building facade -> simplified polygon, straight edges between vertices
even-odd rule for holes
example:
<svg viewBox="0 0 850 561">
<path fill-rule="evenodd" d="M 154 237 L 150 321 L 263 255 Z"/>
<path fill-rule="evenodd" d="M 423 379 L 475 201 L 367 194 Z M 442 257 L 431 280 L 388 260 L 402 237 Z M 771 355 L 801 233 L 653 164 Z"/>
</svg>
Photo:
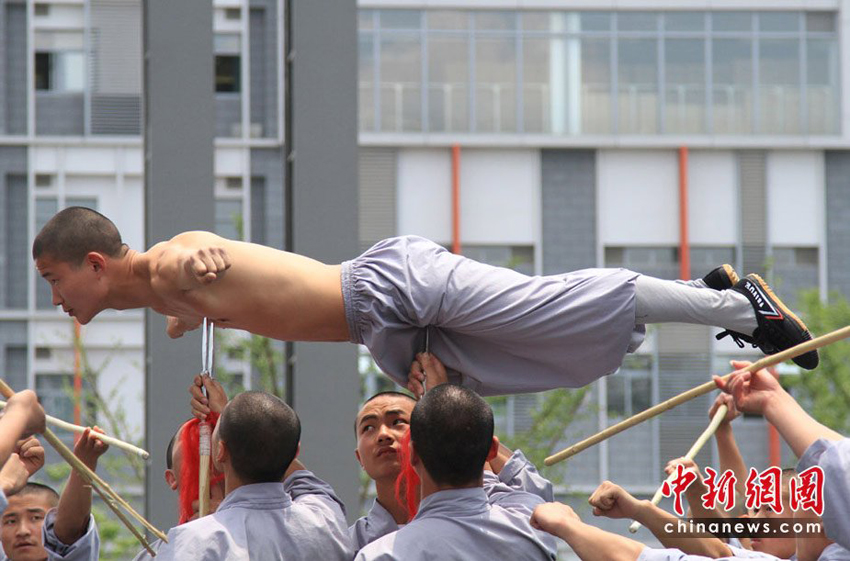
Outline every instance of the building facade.
<svg viewBox="0 0 850 561">
<path fill-rule="evenodd" d="M 681 255 L 688 255 L 694 278 L 727 261 L 742 271 L 766 274 L 789 303 L 805 288 L 850 293 L 850 115 L 840 93 L 849 90 L 847 0 L 716 1 L 359 0 L 360 245 L 364 249 L 379 239 L 400 234 L 420 234 L 481 260 L 535 274 L 550 274 L 588 267 L 621 266 L 668 279 L 681 276 Z M 52 305 L 47 285 L 37 277 L 28 252 L 34 235 L 56 210 L 73 205 L 91 206 L 114 220 L 133 249 L 143 247 L 142 9 L 140 0 L 0 1 L 0 369 L 14 388 L 34 387 L 57 416 L 72 416 L 67 388 L 74 371 L 74 324 Z M 214 1 L 216 121 L 216 229 L 224 236 L 284 247 L 282 0 Z M 618 374 L 593 385 L 580 414 L 560 443 L 567 444 L 726 370 L 730 358 L 759 356 L 713 337 L 717 330 L 673 325 L 658 327 Z M 562 467 L 563 491 L 587 492 L 608 478 L 643 493 L 653 492 L 665 461 L 683 454 L 706 423 L 709 397 L 692 402 L 579 455 Z M 138 311 L 106 312 L 81 332 L 89 362 L 101 370 L 98 389 L 123 404 L 132 430 L 142 431 L 143 317 Z M 509 435 L 527 430 L 542 395 L 511 396 L 497 405 L 500 431 Z M 735 422 L 747 462 L 762 469 L 770 460 L 767 427 L 759 418 Z M 225 356 L 220 363 L 251 386 L 251 366 Z M 717 462 L 710 446 L 697 457 L 701 466 Z M 384 383 L 371 374 L 364 376 L 367 392 Z"/>
</svg>

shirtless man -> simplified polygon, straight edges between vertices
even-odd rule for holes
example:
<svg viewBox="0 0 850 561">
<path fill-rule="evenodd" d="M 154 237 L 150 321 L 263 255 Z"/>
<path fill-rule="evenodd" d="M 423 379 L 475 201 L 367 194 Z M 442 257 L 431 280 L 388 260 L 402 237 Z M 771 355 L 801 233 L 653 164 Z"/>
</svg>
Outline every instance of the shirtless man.
<svg viewBox="0 0 850 561">
<path fill-rule="evenodd" d="M 382 370 L 419 396 L 423 390 L 420 377 L 408 376 L 411 358 L 424 347 L 425 328 L 430 326 L 430 348 L 446 365 L 450 379 L 485 395 L 541 391 L 558 387 L 580 387 L 617 370 L 626 352 L 632 352 L 642 343 L 646 323 L 681 322 L 720 326 L 743 347 L 742 339 L 770 354 L 812 338 L 805 326 L 755 274 L 741 279 L 726 265 L 695 281 L 664 281 L 622 269 L 592 269 L 544 277 L 532 277 L 458 256 L 423 238 L 403 237 L 384 240 L 354 260 L 335 266 L 256 244 L 231 241 L 207 232 L 185 232 L 142 253 L 127 248 L 112 221 L 90 209 L 70 207 L 53 216 L 34 240 L 33 255 L 38 271 L 52 287 L 53 303 L 85 325 L 102 310 L 149 307 L 168 317 L 168 332 L 173 338 L 198 327 L 204 316 L 217 324 L 287 341 L 349 341 L 366 345 Z M 794 360 L 804 368 L 814 368 L 818 362 L 816 350 Z"/>
</svg>

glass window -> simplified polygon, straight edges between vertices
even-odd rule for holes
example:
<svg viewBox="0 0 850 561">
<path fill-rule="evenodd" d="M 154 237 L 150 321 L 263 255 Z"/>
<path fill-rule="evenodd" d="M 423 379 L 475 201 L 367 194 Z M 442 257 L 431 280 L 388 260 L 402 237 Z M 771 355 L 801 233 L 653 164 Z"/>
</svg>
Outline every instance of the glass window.
<svg viewBox="0 0 850 561">
<path fill-rule="evenodd" d="M 51 90 L 52 66 L 52 54 L 47 52 L 35 52 L 35 90 Z"/>
<path fill-rule="evenodd" d="M 730 11 L 728 12 L 712 12 L 711 16 L 712 26 L 712 31 L 721 33 L 730 32 L 749 32 L 753 30 L 752 23 L 753 14 L 750 12 L 744 12 Z"/>
<path fill-rule="evenodd" d="M 464 245 L 462 249 L 465 256 L 480 262 L 495 266 L 509 268 L 527 275 L 534 275 L 534 256 L 533 247 L 529 246 L 472 245 Z"/>
<path fill-rule="evenodd" d="M 359 122 L 359 130 L 372 131 L 375 127 L 375 105 L 374 84 L 375 76 L 374 67 L 375 63 L 374 50 L 374 34 L 360 32 L 358 46 L 359 68 L 358 86 Z"/>
<path fill-rule="evenodd" d="M 214 48 L 216 54 L 233 54 L 238 55 L 240 52 L 240 37 L 238 34 L 228 33 L 216 33 L 214 37 Z"/>
<path fill-rule="evenodd" d="M 61 419 L 74 419 L 73 388 L 73 374 L 36 374 L 36 392 L 39 397 L 39 401 L 46 411 L 50 411 L 50 414 Z"/>
<path fill-rule="evenodd" d="M 73 92 L 83 92 L 85 84 L 85 60 L 82 51 L 62 51 L 46 52 L 35 52 L 35 89 L 42 91 Z"/>
<path fill-rule="evenodd" d="M 242 200 L 215 200 L 215 233 L 225 238 L 233 240 L 242 240 L 243 227 Z"/>
<path fill-rule="evenodd" d="M 826 32 L 831 33 L 835 31 L 835 13 L 831 12 L 809 12 L 805 14 L 806 26 L 806 32 Z"/>
<path fill-rule="evenodd" d="M 650 356 L 642 355 L 629 355 L 617 373 L 606 378 L 607 384 L 607 400 L 609 416 L 614 418 L 627 417 L 647 409 L 652 404 L 651 361 Z"/>
<path fill-rule="evenodd" d="M 469 15 L 467 11 L 453 10 L 436 10 L 427 12 L 427 25 L 429 30 L 464 30 L 468 29 L 469 23 Z"/>
<path fill-rule="evenodd" d="M 35 202 L 35 232 L 40 231 L 50 218 L 54 216 L 58 210 L 58 203 L 56 198 L 37 198 Z M 36 305 L 38 309 L 53 309 L 51 290 L 49 284 L 40 277 L 36 276 Z"/>
<path fill-rule="evenodd" d="M 759 30 L 763 32 L 794 32 L 799 30 L 800 26 L 800 14 L 797 12 L 760 12 L 758 15 L 758 22 Z"/>
<path fill-rule="evenodd" d="M 382 10 L 379 12 L 380 24 L 381 29 L 419 29 L 421 25 L 421 18 L 422 12 L 418 10 Z"/>
<path fill-rule="evenodd" d="M 375 11 L 367 9 L 358 10 L 358 30 L 369 30 L 374 29 L 374 15 Z"/>
<path fill-rule="evenodd" d="M 658 103 L 657 80 L 657 41 L 653 39 L 620 39 L 618 43 L 618 98 L 619 120 L 618 127 L 619 133 L 632 134 L 651 134 L 657 132 L 657 109 Z"/>
<path fill-rule="evenodd" d="M 581 31 L 610 31 L 612 24 L 611 12 L 580 12 L 580 27 Z"/>
<path fill-rule="evenodd" d="M 475 13 L 475 30 L 510 31 L 516 29 L 516 12 L 508 11 L 480 11 Z"/>
<path fill-rule="evenodd" d="M 697 12 L 683 11 L 681 12 L 666 12 L 664 15 L 664 26 L 665 30 L 678 32 L 687 31 L 705 31 L 705 12 Z"/>
<path fill-rule="evenodd" d="M 481 132 L 516 132 L 516 52 L 514 37 L 502 38 L 477 37 L 475 46 L 476 60 L 475 108 L 476 118 L 476 131 Z"/>
<path fill-rule="evenodd" d="M 753 72 L 752 41 L 747 39 L 713 39 L 712 44 L 713 72 L 713 132 L 720 134 L 747 133 L 752 132 L 752 90 Z"/>
<path fill-rule="evenodd" d="M 523 131 L 533 133 L 548 132 L 565 133 L 566 88 L 566 44 L 568 40 L 562 37 L 524 39 L 523 47 Z M 570 39 L 572 43 L 578 39 Z M 552 120 L 557 120 L 556 125 Z"/>
<path fill-rule="evenodd" d="M 469 67 L 468 39 L 464 37 L 444 36 L 429 36 L 428 42 L 429 58 L 428 78 L 429 130 L 438 132 L 463 131 L 468 130 L 468 99 Z"/>
<path fill-rule="evenodd" d="M 427 13 L 428 19 L 428 29 L 433 29 L 443 31 L 464 31 L 469 28 L 469 13 L 461 10 L 435 10 Z"/>
<path fill-rule="evenodd" d="M 581 132 L 589 134 L 612 132 L 611 102 L 611 42 L 607 39 L 583 38 L 581 42 L 581 71 L 580 104 L 579 113 L 581 117 Z"/>
<path fill-rule="evenodd" d="M 837 41 L 833 39 L 808 39 L 807 44 L 807 61 L 806 94 L 808 125 L 808 132 L 812 134 L 834 134 L 839 133 L 839 115 L 838 50 Z"/>
<path fill-rule="evenodd" d="M 658 18 L 659 14 L 654 12 L 636 12 L 629 11 L 627 12 L 617 12 L 617 31 L 656 31 L 658 28 Z"/>
<path fill-rule="evenodd" d="M 704 133 L 705 103 L 705 41 L 701 39 L 667 39 L 665 45 L 665 133 Z"/>
<path fill-rule="evenodd" d="M 759 101 L 760 105 L 759 132 L 782 134 L 800 134 L 800 64 L 799 39 L 762 39 L 759 43 Z"/>
<path fill-rule="evenodd" d="M 392 33 L 381 38 L 380 70 L 381 130 L 386 131 L 400 132 L 421 131 L 421 45 L 419 33 Z"/>
<path fill-rule="evenodd" d="M 215 91 L 218 93 L 236 93 L 240 92 L 241 81 L 240 66 L 240 57 L 237 55 L 215 55 Z"/>
<path fill-rule="evenodd" d="M 552 24 L 550 20 L 556 16 L 556 13 L 541 11 L 529 11 L 521 14 L 522 26 L 523 30 L 536 31 L 550 31 L 552 28 Z"/>
</svg>

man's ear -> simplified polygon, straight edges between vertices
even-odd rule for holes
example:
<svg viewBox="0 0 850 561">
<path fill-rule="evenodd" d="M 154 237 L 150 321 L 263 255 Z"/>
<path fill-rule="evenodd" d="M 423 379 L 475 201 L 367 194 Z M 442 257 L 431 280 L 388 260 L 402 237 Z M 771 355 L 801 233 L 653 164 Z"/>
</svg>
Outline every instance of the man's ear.
<svg viewBox="0 0 850 561">
<path fill-rule="evenodd" d="M 87 254 L 85 260 L 85 265 L 92 268 L 96 272 L 101 272 L 105 269 L 106 260 L 102 253 L 92 251 Z"/>
<path fill-rule="evenodd" d="M 494 459 L 498 454 L 500 444 L 497 436 L 493 436 L 490 448 L 486 459 L 488 462 Z"/>
<path fill-rule="evenodd" d="M 216 450 L 214 451 L 214 455 L 215 463 L 222 465 L 227 458 L 229 454 L 225 442 L 220 439 L 216 440 Z"/>
<path fill-rule="evenodd" d="M 177 478 L 174 472 L 170 469 L 166 469 L 164 473 L 165 478 L 166 482 L 172 490 L 177 490 Z"/>
<path fill-rule="evenodd" d="M 294 458 L 292 459 L 297 459 L 300 453 L 300 442 L 299 440 Z"/>
<path fill-rule="evenodd" d="M 359 464 L 363 467 L 363 463 L 359 452 L 359 449 L 355 448 L 355 456 Z"/>
</svg>

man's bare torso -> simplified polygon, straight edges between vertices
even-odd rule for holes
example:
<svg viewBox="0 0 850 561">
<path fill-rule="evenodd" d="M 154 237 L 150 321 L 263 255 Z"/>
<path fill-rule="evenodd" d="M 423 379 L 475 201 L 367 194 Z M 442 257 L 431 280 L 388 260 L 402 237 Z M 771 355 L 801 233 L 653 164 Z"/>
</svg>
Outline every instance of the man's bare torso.
<svg viewBox="0 0 850 561">
<path fill-rule="evenodd" d="M 327 265 L 306 257 L 255 244 L 232 241 L 207 232 L 186 232 L 155 246 L 140 257 L 151 273 L 151 285 L 159 300 L 152 308 L 157 312 L 178 318 L 182 324 L 180 331 L 195 328 L 204 317 L 209 317 L 220 327 L 241 329 L 280 340 L 299 341 L 347 341 L 349 337 L 342 296 L 339 265 Z M 184 267 L 186 256 L 200 249 L 212 247 L 224 249 L 231 267 L 208 284 L 187 281 Z"/>
</svg>

